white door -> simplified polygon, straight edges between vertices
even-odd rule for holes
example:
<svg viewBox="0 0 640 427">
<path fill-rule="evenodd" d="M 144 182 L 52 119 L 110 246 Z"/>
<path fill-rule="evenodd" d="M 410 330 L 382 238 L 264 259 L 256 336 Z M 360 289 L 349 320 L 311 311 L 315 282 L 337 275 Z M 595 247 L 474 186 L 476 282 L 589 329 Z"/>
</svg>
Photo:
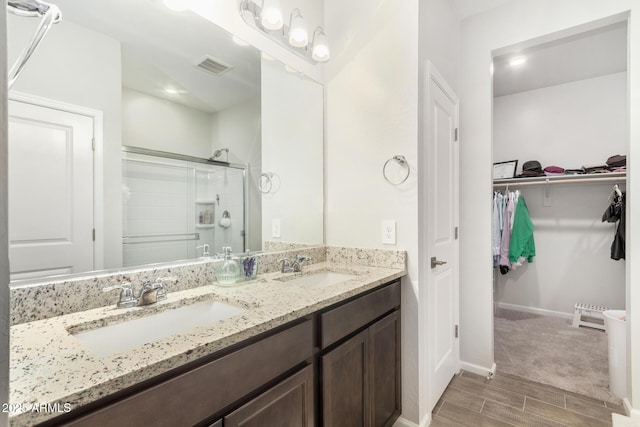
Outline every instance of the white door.
<svg viewBox="0 0 640 427">
<path fill-rule="evenodd" d="M 9 224 L 9 252 L 11 276 L 12 280 L 94 270 L 93 230 L 94 226 L 93 197 L 93 119 L 90 117 L 18 101 L 9 100 L 8 146 Z"/>
<path fill-rule="evenodd" d="M 458 308 L 458 185 L 458 147 L 457 136 L 458 102 L 456 95 L 437 72 L 430 62 L 427 68 L 427 104 L 424 110 L 427 114 L 426 147 L 427 206 L 425 219 L 427 232 L 425 264 L 427 284 L 429 330 L 430 342 L 429 384 L 431 400 L 430 405 L 435 404 L 453 376 L 459 369 Z"/>
</svg>

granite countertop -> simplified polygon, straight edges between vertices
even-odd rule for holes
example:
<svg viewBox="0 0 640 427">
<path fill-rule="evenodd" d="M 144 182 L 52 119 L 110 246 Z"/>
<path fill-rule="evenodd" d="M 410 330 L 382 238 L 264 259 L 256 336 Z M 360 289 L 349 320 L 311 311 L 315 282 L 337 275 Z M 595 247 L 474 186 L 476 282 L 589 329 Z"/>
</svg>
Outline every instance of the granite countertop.
<svg viewBox="0 0 640 427">
<path fill-rule="evenodd" d="M 30 426 L 86 404 L 234 344 L 405 275 L 406 269 L 341 264 L 325 262 L 306 266 L 303 273 L 272 273 L 261 275 L 256 280 L 231 287 L 224 287 L 214 284 L 177 292 L 170 292 L 165 300 L 149 306 L 124 309 L 109 306 L 11 326 L 10 393 L 10 426 Z M 243 313 L 208 326 L 202 326 L 109 356 L 99 357 L 84 347 L 68 330 L 76 332 L 121 322 L 129 318 L 136 318 L 202 300 L 214 300 L 231 304 L 245 309 Z M 356 274 L 355 278 L 328 286 L 296 285 L 277 279 L 294 275 L 307 275 L 324 270 Z"/>
</svg>

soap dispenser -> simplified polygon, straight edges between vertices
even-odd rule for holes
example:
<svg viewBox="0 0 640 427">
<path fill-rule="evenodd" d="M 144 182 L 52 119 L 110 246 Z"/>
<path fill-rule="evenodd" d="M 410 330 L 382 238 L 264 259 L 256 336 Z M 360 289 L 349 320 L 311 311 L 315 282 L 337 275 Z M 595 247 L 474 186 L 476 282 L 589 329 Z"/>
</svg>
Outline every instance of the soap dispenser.
<svg viewBox="0 0 640 427">
<path fill-rule="evenodd" d="M 223 250 L 224 260 L 220 263 L 218 265 L 215 270 L 216 279 L 219 284 L 228 286 L 234 283 L 239 279 L 240 275 L 240 268 L 237 262 L 232 259 L 232 249 L 229 247 L 223 247 L 222 250 Z"/>
</svg>

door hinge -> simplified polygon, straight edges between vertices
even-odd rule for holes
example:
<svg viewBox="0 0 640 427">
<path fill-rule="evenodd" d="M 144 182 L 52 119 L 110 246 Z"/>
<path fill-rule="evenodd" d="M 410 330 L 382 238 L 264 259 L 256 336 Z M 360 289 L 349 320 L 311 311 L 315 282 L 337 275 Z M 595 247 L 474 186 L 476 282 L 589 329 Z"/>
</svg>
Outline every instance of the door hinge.
<svg viewBox="0 0 640 427">
<path fill-rule="evenodd" d="M 454 236 L 455 240 L 457 240 L 459 235 L 459 227 L 456 226 L 454 229 Z"/>
<path fill-rule="evenodd" d="M 454 334 L 455 338 L 458 338 L 459 336 L 459 326 L 456 324 L 454 328 Z"/>
<path fill-rule="evenodd" d="M 95 138 L 92 138 L 92 151 L 95 151 Z"/>
<path fill-rule="evenodd" d="M 92 239 L 95 243 L 96 237 L 96 232 L 95 228 L 93 229 L 92 230 Z"/>
<path fill-rule="evenodd" d="M 454 131 L 454 141 L 458 141 L 458 128 L 455 128 Z"/>
</svg>

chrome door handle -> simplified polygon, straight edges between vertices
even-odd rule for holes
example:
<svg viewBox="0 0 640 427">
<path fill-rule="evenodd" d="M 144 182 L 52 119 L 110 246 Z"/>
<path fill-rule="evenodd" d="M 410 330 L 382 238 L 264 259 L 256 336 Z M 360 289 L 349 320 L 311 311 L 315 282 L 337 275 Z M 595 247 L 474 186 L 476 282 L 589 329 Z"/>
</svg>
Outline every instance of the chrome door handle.
<svg viewBox="0 0 640 427">
<path fill-rule="evenodd" d="M 437 257 L 431 257 L 431 267 L 432 269 L 437 267 L 439 265 L 443 265 L 447 263 L 446 261 L 440 261 L 435 258 Z"/>
</svg>

